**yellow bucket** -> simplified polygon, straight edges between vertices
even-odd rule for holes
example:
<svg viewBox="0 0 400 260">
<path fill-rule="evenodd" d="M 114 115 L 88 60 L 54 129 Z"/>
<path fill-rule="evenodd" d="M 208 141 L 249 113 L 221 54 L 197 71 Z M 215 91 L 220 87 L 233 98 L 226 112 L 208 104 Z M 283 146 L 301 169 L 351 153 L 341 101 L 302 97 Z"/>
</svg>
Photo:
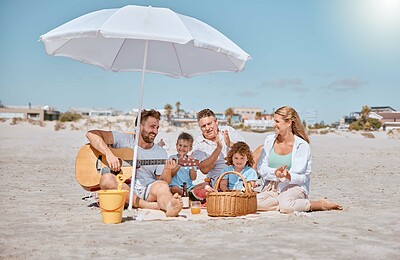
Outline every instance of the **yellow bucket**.
<svg viewBox="0 0 400 260">
<path fill-rule="evenodd" d="M 125 202 L 125 196 L 128 191 L 126 190 L 99 190 L 98 193 L 99 201 L 99 205 L 101 209 L 103 224 L 114 224 L 121 223 L 122 219 L 122 214 Z"/>
</svg>

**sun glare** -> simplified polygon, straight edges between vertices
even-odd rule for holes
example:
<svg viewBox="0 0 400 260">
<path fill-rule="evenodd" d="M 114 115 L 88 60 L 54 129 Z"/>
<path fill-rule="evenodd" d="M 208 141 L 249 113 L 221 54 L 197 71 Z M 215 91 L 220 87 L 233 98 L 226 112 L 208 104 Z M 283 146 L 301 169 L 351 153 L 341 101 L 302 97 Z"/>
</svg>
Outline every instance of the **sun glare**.
<svg viewBox="0 0 400 260">
<path fill-rule="evenodd" d="M 365 20 L 364 22 L 369 25 L 374 24 L 378 27 L 376 28 L 385 32 L 389 32 L 393 30 L 399 30 L 400 26 L 400 0 L 364 0 L 362 5 L 364 5 L 364 11 L 363 15 Z M 397 31 L 398 34 L 400 31 Z"/>
<path fill-rule="evenodd" d="M 337 0 L 329 1 L 323 8 L 325 17 L 324 18 L 330 25 L 329 31 L 336 41 L 341 42 L 349 51 L 364 57 L 369 56 L 373 56 L 378 59 L 383 59 L 392 60 L 400 56 L 400 0 Z"/>
</svg>

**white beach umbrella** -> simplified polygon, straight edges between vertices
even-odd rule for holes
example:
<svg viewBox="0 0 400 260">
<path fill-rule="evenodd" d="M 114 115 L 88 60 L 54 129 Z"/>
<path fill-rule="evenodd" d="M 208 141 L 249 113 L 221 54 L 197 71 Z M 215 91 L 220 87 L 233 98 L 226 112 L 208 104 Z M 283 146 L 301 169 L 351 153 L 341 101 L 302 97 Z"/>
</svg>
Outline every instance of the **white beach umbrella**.
<svg viewBox="0 0 400 260">
<path fill-rule="evenodd" d="M 176 78 L 187 77 L 214 72 L 230 71 L 235 72 L 243 71 L 245 64 L 251 57 L 239 47 L 216 29 L 194 18 L 176 13 L 167 8 L 146 7 L 129 5 L 118 9 L 106 9 L 90 13 L 77 18 L 60 26 L 41 36 L 40 40 L 45 44 L 47 54 L 51 55 L 68 57 L 86 63 L 96 65 L 106 70 L 119 71 L 141 71 L 142 75 L 139 99 L 139 111 L 143 110 L 142 105 L 144 85 L 144 77 L 146 72 L 162 74 Z M 135 139 L 132 180 L 129 207 L 129 211 L 132 207 L 132 198 L 136 167 L 138 138 Z M 136 133 L 140 132 L 140 123 Z M 137 120 L 140 122 L 140 112 Z"/>
</svg>

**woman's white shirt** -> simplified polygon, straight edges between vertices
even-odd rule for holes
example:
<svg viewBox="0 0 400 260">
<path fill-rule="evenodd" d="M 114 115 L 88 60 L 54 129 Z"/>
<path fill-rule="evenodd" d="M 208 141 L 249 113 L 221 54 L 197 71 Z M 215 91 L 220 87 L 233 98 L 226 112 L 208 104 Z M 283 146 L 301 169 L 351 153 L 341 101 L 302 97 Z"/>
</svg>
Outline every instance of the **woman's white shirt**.
<svg viewBox="0 0 400 260">
<path fill-rule="evenodd" d="M 295 138 L 293 147 L 292 152 L 292 164 L 291 168 L 289 172 L 291 176 L 291 180 L 286 179 L 282 182 L 275 176 L 275 172 L 276 168 L 269 167 L 268 161 L 270 153 L 273 148 L 276 138 L 276 134 L 267 136 L 264 143 L 264 149 L 265 153 L 258 171 L 265 181 L 279 181 L 278 190 L 279 194 L 282 190 L 284 190 L 290 185 L 295 185 L 299 186 L 303 189 L 305 193 L 308 197 L 309 193 L 310 179 L 312 158 L 311 153 L 310 145 L 306 141 L 299 137 L 295 135 L 294 138 Z"/>
</svg>

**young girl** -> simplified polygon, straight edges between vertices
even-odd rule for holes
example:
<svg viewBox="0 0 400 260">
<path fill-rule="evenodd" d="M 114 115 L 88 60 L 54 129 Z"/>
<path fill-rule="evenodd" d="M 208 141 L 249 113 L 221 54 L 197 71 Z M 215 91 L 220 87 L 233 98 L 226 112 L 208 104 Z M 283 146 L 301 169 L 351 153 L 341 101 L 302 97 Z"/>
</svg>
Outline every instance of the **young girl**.
<svg viewBox="0 0 400 260">
<path fill-rule="evenodd" d="M 255 186 L 255 182 L 257 179 L 257 175 L 256 171 L 252 168 L 254 161 L 252 153 L 249 147 L 246 143 L 242 142 L 236 142 L 232 147 L 225 159 L 228 167 L 224 168 L 222 173 L 229 171 L 235 171 L 241 173 L 248 183 L 253 187 Z M 220 188 L 222 191 L 231 190 L 243 190 L 244 186 L 242 179 L 238 176 L 234 174 L 228 174 L 223 177 L 220 183 Z"/>
</svg>

